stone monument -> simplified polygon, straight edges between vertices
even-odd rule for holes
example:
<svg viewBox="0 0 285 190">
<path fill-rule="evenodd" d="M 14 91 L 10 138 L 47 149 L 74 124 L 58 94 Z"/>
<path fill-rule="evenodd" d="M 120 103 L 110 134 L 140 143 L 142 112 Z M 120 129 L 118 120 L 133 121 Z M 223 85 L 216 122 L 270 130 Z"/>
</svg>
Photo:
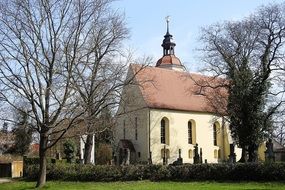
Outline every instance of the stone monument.
<svg viewBox="0 0 285 190">
<path fill-rule="evenodd" d="M 267 148 L 265 152 L 265 158 L 266 162 L 273 162 L 275 161 L 275 157 L 273 147 L 272 139 L 269 139 L 268 143 L 267 141 L 266 144 L 266 148 Z"/>
<path fill-rule="evenodd" d="M 200 159 L 199 158 L 198 148 L 198 144 L 197 143 L 194 147 L 194 157 L 193 158 L 194 164 L 198 164 Z"/>
<path fill-rule="evenodd" d="M 163 165 L 167 165 L 167 159 L 166 150 L 166 146 L 164 146 L 163 153 Z"/>
<path fill-rule="evenodd" d="M 231 144 L 230 145 L 230 149 L 229 162 L 231 163 L 235 163 L 236 161 L 235 146 L 233 143 Z"/>
<path fill-rule="evenodd" d="M 202 152 L 202 148 L 200 148 L 200 154 L 199 163 L 203 163 Z"/>
</svg>

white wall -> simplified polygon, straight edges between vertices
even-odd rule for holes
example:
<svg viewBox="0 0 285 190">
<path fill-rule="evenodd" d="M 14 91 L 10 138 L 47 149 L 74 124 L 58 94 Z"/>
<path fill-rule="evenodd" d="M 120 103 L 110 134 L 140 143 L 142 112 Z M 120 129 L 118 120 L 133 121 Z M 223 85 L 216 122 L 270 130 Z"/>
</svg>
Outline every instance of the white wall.
<svg viewBox="0 0 285 190">
<path fill-rule="evenodd" d="M 189 158 L 188 150 L 192 149 L 194 157 L 194 145 L 188 143 L 188 121 L 193 119 L 196 123 L 196 141 L 199 147 L 199 153 L 202 147 L 203 157 L 203 163 L 206 158 L 208 163 L 217 163 L 219 158 L 214 158 L 214 150 L 222 149 L 225 147 L 214 146 L 213 139 L 213 125 L 216 121 L 221 125 L 223 120 L 212 115 L 213 114 L 194 112 L 187 112 L 171 110 L 167 110 L 151 109 L 151 148 L 153 163 L 162 164 L 161 151 L 165 145 L 160 143 L 160 122 L 163 117 L 165 117 L 169 120 L 170 138 L 170 144 L 165 146 L 170 152 L 170 158 L 168 164 L 174 162 L 178 157 L 178 150 L 181 149 L 181 154 L 184 163 L 193 163 L 193 158 Z M 222 138 L 222 134 L 228 135 L 228 128 L 224 132 L 220 131 L 218 135 L 220 135 L 220 141 L 222 141 L 225 146 L 229 146 L 229 143 L 233 143 L 232 142 L 231 138 L 226 137 L 228 142 L 223 142 Z M 225 155 L 229 153 L 229 151 L 225 151 Z M 239 156 L 238 150 L 236 152 Z M 229 147 L 225 148 L 229 150 Z"/>
<path fill-rule="evenodd" d="M 136 155 L 137 161 L 147 161 L 149 156 L 148 151 L 148 117 L 149 109 L 147 108 L 143 108 L 143 109 L 131 112 L 122 115 L 117 119 L 115 133 L 116 145 L 118 145 L 119 141 L 119 140 L 124 139 L 124 120 L 125 122 L 125 127 L 126 132 L 125 139 L 130 140 L 133 144 L 136 151 Z M 135 118 L 137 118 L 137 133 L 138 135 L 136 140 L 135 136 Z M 138 155 L 139 151 L 140 153 L 140 158 Z"/>
</svg>

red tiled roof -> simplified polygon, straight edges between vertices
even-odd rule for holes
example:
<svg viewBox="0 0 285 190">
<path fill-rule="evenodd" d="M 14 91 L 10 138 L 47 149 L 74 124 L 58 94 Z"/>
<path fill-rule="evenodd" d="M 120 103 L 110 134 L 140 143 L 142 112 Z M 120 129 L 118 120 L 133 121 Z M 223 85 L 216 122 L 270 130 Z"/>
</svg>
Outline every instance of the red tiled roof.
<svg viewBox="0 0 285 190">
<path fill-rule="evenodd" d="M 39 143 L 34 143 L 30 145 L 31 152 L 32 151 L 39 151 Z"/>
<path fill-rule="evenodd" d="M 164 56 L 157 61 L 156 66 L 169 65 L 177 65 L 181 66 L 182 65 L 180 60 L 174 55 L 166 55 Z"/>
<path fill-rule="evenodd" d="M 173 70 L 155 67 L 144 67 L 136 76 L 136 81 L 140 84 L 139 87 L 141 91 L 145 101 L 148 107 L 153 108 L 168 109 L 189 111 L 206 112 L 217 112 L 216 107 L 211 104 L 215 104 L 213 98 L 217 95 L 216 90 L 221 94 L 226 95 L 225 90 L 220 88 L 212 89 L 214 88 L 200 88 L 202 87 L 196 84 L 207 81 L 209 82 L 206 84 L 213 83 L 217 84 L 217 81 L 224 81 L 226 80 L 216 79 L 211 77 L 185 72 L 175 71 Z M 142 66 L 135 64 L 131 66 L 135 74 Z M 223 104 L 220 104 L 221 110 L 225 110 L 226 105 L 223 101 Z"/>
</svg>

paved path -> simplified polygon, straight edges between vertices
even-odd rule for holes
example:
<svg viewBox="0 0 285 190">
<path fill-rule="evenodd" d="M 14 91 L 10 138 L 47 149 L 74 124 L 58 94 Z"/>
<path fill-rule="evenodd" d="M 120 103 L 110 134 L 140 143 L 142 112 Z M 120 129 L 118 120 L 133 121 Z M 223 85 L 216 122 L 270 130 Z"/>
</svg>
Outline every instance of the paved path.
<svg viewBox="0 0 285 190">
<path fill-rule="evenodd" d="M 2 183 L 11 182 L 11 179 L 7 178 L 0 178 L 0 185 Z"/>
</svg>

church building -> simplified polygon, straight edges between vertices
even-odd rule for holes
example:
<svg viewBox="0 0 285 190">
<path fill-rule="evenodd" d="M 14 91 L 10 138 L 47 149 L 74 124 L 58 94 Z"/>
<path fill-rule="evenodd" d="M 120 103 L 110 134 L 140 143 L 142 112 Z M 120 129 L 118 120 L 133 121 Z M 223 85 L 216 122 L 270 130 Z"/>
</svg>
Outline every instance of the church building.
<svg viewBox="0 0 285 190">
<path fill-rule="evenodd" d="M 193 73 L 189 73 L 179 59 L 175 54 L 175 44 L 172 36 L 169 31 L 169 21 L 167 21 L 167 30 L 162 43 L 163 53 L 161 58 L 156 62 L 155 66 L 144 66 L 136 64 L 131 64 L 129 68 L 126 81 L 133 79 L 134 82 L 123 89 L 122 97 L 117 114 L 117 122 L 115 132 L 115 155 L 117 164 L 151 163 L 156 164 L 171 164 L 179 159 L 186 163 L 193 163 L 195 155 L 199 154 L 200 162 L 215 163 L 226 161 L 229 159 L 230 151 L 230 146 L 233 142 L 226 120 L 216 114 L 216 110 L 212 107 L 207 95 L 214 95 L 210 90 L 205 90 L 197 85 L 197 81 L 204 80 L 210 80 L 210 77 Z M 236 161 L 241 154 L 240 148 L 235 147 Z"/>
</svg>

